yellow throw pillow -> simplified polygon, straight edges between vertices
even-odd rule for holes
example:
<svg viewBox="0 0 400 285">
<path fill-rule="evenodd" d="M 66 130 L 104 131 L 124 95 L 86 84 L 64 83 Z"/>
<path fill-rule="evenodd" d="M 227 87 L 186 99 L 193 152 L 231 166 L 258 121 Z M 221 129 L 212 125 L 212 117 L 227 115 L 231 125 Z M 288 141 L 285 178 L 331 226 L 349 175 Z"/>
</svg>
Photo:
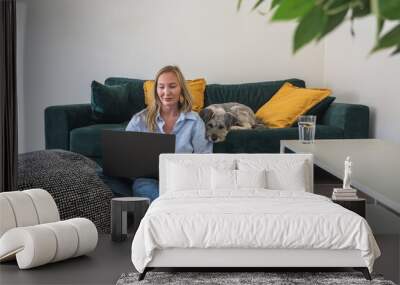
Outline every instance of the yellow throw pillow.
<svg viewBox="0 0 400 285">
<path fill-rule="evenodd" d="M 256 113 L 256 117 L 262 120 L 269 128 L 282 128 L 289 127 L 297 120 L 298 116 L 305 114 L 310 109 L 331 94 L 331 90 L 327 89 L 299 88 L 290 83 L 286 82 L 269 101 L 262 106 Z"/>
<path fill-rule="evenodd" d="M 204 106 L 204 94 L 206 85 L 206 81 L 202 78 L 203 79 L 186 80 L 186 83 L 193 100 L 193 104 L 192 109 L 193 111 L 198 112 L 202 110 Z M 152 101 L 153 99 L 152 95 L 152 91 L 154 87 L 154 80 L 147 80 L 149 81 L 145 81 L 144 85 L 143 85 L 145 97 L 145 104 L 148 105 L 153 102 Z"/>
</svg>

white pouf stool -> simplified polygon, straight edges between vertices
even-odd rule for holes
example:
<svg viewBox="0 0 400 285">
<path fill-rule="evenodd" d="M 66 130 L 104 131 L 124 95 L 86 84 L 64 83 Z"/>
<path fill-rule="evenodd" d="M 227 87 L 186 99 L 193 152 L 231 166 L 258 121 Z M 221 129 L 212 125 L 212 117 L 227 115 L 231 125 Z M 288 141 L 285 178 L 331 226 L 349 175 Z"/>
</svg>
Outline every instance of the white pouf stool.
<svg viewBox="0 0 400 285">
<path fill-rule="evenodd" d="M 76 218 L 63 221 L 59 221 L 59 213 L 56 205 L 53 199 L 49 193 L 42 189 L 31 189 L 31 190 L 8 192 L 0 193 L 0 262 L 16 259 L 20 269 L 26 269 L 78 256 L 83 255 L 95 249 L 98 241 L 98 233 L 94 224 L 89 220 L 85 218 Z"/>
</svg>

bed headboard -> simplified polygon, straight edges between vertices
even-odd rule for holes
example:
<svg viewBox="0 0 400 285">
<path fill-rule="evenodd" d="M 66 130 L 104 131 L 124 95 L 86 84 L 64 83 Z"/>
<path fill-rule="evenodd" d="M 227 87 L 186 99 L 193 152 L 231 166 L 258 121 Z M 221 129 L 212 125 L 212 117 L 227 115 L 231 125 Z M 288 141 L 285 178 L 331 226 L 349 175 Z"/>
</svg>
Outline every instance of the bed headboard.
<svg viewBox="0 0 400 285">
<path fill-rule="evenodd" d="M 169 190 L 167 185 L 171 185 L 172 180 L 180 176 L 173 172 L 171 176 L 171 171 L 174 171 L 172 166 L 177 165 L 185 165 L 189 171 L 191 168 L 202 167 L 222 166 L 228 169 L 240 169 L 243 167 L 251 167 L 255 165 L 266 165 L 276 171 L 281 171 L 284 178 L 285 174 L 284 171 L 293 169 L 296 167 L 301 171 L 300 175 L 304 175 L 305 183 L 305 191 L 309 192 L 313 192 L 313 158 L 312 154 L 161 154 L 159 161 L 159 186 L 160 196 Z M 303 166 L 300 169 L 299 165 Z"/>
</svg>

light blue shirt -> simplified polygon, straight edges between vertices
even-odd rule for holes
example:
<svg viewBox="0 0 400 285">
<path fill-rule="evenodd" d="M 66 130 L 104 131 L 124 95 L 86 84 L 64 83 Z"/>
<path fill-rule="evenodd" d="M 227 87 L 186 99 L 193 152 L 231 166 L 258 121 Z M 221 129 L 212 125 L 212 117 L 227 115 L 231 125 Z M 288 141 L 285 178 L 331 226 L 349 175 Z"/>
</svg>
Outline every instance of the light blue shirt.
<svg viewBox="0 0 400 285">
<path fill-rule="evenodd" d="M 213 144 L 205 138 L 205 124 L 196 112 L 191 111 L 186 113 L 181 112 L 173 128 L 172 133 L 176 136 L 175 147 L 175 153 L 212 153 Z M 149 132 L 146 125 L 147 108 L 134 115 L 126 127 L 126 131 Z M 157 133 L 165 133 L 163 127 L 165 123 L 159 113 L 156 118 L 156 123 L 157 127 L 155 131 Z"/>
</svg>

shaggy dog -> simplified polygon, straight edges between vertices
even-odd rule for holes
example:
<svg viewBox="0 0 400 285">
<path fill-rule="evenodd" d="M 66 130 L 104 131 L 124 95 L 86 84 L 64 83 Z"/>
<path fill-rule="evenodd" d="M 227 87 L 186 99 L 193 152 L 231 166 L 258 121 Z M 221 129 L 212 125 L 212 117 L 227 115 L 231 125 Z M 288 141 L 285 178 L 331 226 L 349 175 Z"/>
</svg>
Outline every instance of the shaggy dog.
<svg viewBox="0 0 400 285">
<path fill-rule="evenodd" d="M 202 110 L 199 114 L 205 123 L 206 129 L 206 138 L 213 142 L 220 142 L 224 141 L 227 134 L 230 130 L 252 129 L 257 126 L 260 122 L 256 120 L 255 115 L 251 108 L 242 104 L 234 102 L 229 103 L 217 104 L 210 105 Z"/>
</svg>

